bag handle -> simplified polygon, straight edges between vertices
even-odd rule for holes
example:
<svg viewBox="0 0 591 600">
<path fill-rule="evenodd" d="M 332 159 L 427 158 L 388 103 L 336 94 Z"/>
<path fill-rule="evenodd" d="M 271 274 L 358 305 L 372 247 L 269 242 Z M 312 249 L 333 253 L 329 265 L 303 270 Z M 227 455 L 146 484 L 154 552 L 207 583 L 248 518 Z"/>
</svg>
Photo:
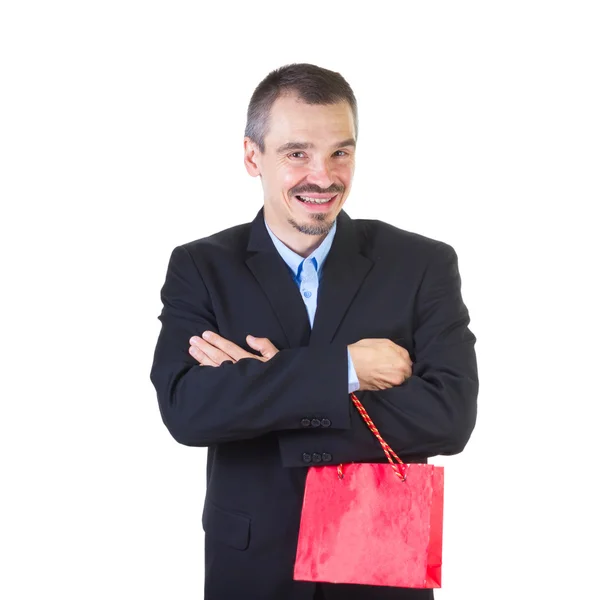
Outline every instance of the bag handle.
<svg viewBox="0 0 591 600">
<path fill-rule="evenodd" d="M 403 462 L 382 437 L 360 401 L 354 393 L 350 393 L 350 397 L 361 416 L 381 445 L 388 460 L 397 476 L 404 482 L 406 481 L 406 467 Z M 343 478 L 342 462 L 337 468 L 337 472 L 339 479 Z M 391 458 L 394 457 L 401 467 L 397 467 Z"/>
</svg>

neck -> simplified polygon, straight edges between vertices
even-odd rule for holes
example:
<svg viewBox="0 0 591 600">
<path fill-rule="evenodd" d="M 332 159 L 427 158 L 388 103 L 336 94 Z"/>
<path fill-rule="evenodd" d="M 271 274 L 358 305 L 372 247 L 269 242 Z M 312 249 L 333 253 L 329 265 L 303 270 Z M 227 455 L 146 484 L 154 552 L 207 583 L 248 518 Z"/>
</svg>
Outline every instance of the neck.
<svg viewBox="0 0 591 600">
<path fill-rule="evenodd" d="M 318 235 L 305 234 L 300 231 L 287 222 L 279 222 L 270 214 L 265 211 L 265 219 L 272 232 L 289 248 L 304 258 L 307 258 L 315 249 L 319 247 L 329 232 Z"/>
</svg>

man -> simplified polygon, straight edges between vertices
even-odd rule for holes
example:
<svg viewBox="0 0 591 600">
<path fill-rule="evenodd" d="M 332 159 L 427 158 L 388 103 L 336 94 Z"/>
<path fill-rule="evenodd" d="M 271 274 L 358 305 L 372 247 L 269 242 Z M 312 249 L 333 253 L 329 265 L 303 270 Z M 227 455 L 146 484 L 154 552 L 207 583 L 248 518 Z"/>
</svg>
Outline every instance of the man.
<svg viewBox="0 0 591 600">
<path fill-rule="evenodd" d="M 272 71 L 256 88 L 249 105 L 243 158 L 249 175 L 261 178 L 265 203 L 252 223 L 242 224 L 173 249 L 162 293 L 161 328 L 151 372 L 163 420 L 176 441 L 191 446 L 208 446 L 207 490 L 202 520 L 205 532 L 205 596 L 207 600 L 432 599 L 433 591 L 292 581 L 306 473 L 310 466 L 357 462 L 385 462 L 384 452 L 351 403 L 349 392 L 355 391 L 388 444 L 406 461 L 427 462 L 427 457 L 461 452 L 474 429 L 478 384 L 473 335 L 468 328 L 469 316 L 461 296 L 457 257 L 452 247 L 376 220 L 352 220 L 342 209 L 350 191 L 354 172 L 357 135 L 357 106 L 353 91 L 340 74 L 308 64 L 294 64 Z"/>
</svg>

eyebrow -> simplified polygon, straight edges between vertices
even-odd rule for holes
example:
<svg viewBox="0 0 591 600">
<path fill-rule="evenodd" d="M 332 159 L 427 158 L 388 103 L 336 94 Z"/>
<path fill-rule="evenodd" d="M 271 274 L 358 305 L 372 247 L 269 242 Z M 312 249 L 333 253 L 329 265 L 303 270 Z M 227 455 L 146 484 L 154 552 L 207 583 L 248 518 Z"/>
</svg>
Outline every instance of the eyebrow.
<svg viewBox="0 0 591 600">
<path fill-rule="evenodd" d="M 277 149 L 277 153 L 280 154 L 286 151 L 302 150 L 311 149 L 315 148 L 314 144 L 310 143 L 302 142 L 289 142 L 284 144 Z M 347 146 L 351 146 L 355 149 L 356 143 L 353 138 L 349 138 L 349 139 L 339 142 L 332 147 L 335 148 L 339 148 Z"/>
</svg>

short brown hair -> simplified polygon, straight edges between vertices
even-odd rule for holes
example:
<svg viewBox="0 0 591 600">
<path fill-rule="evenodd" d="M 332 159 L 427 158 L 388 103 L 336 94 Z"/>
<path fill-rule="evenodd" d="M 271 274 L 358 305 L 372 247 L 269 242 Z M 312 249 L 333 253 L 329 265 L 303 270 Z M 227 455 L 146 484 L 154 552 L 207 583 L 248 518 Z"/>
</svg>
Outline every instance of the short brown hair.
<svg viewBox="0 0 591 600">
<path fill-rule="evenodd" d="M 304 63 L 293 63 L 281 67 L 270 72 L 257 86 L 250 100 L 247 113 L 247 122 L 244 135 L 252 140 L 260 148 L 261 152 L 265 152 L 264 138 L 268 132 L 269 118 L 271 108 L 276 99 L 282 95 L 294 93 L 305 102 L 309 104 L 327 105 L 345 101 L 349 103 L 353 114 L 355 129 L 355 140 L 358 135 L 358 121 L 357 102 L 351 87 L 340 73 L 325 69 L 312 64 Z"/>
</svg>

